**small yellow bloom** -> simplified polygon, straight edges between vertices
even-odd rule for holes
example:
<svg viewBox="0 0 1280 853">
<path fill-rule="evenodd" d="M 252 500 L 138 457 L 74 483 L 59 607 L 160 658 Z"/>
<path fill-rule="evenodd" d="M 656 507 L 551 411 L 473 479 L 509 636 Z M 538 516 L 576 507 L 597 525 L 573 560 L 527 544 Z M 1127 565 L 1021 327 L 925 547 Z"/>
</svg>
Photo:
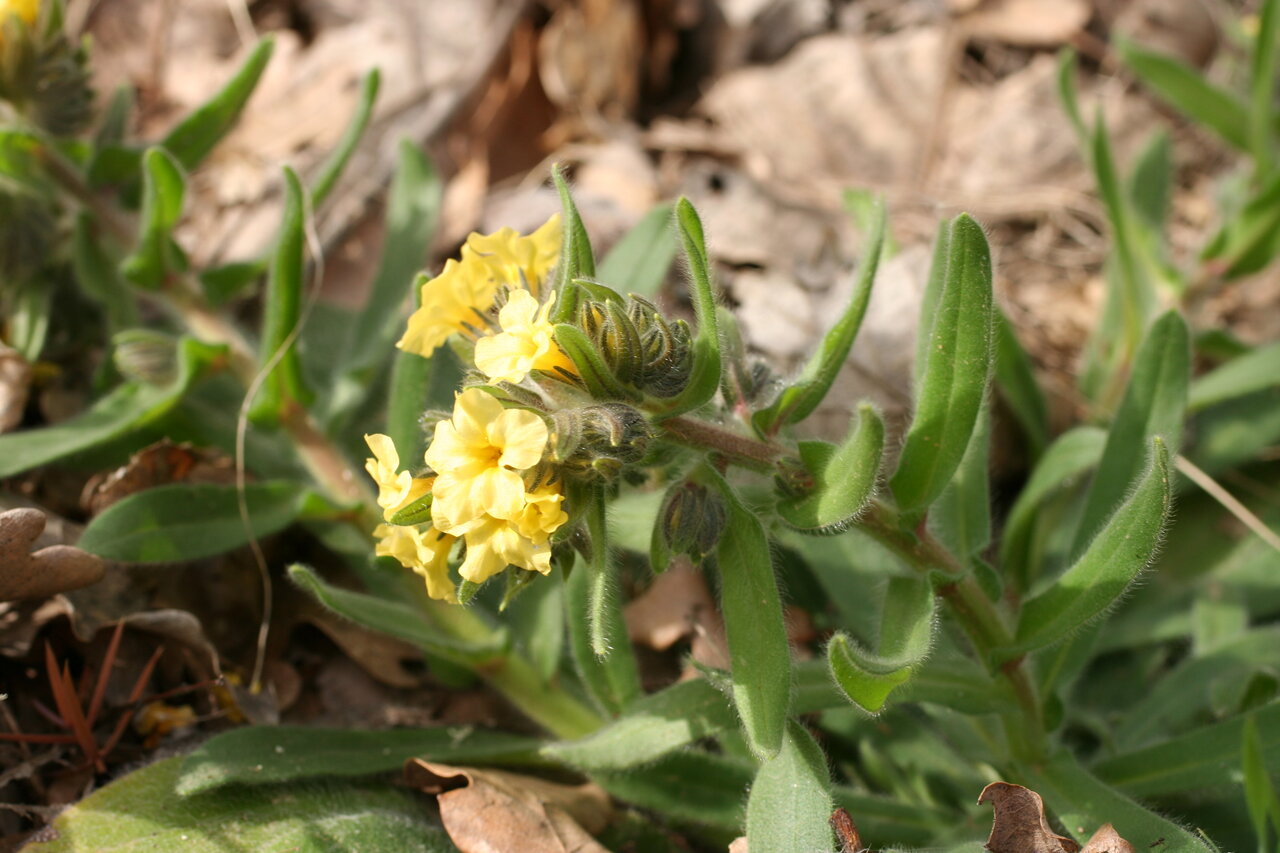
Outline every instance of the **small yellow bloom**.
<svg viewBox="0 0 1280 853">
<path fill-rule="evenodd" d="M 471 234 L 463 248 L 460 260 L 449 260 L 440 275 L 424 283 L 421 288 L 421 305 L 410 317 L 406 332 L 397 345 L 400 349 L 428 357 L 454 333 L 473 334 L 489 325 L 488 315 L 499 289 L 505 286 L 515 291 L 528 290 L 536 296 L 541 293 L 548 274 L 559 258 L 561 233 L 558 214 L 526 238 L 508 227 L 490 235 Z"/>
<path fill-rule="evenodd" d="M 379 539 L 375 550 L 376 556 L 391 556 L 424 578 L 428 595 L 434 599 L 457 602 L 456 589 L 448 574 L 448 557 L 456 538 L 439 532 L 429 525 L 410 527 L 383 524 L 377 527 L 373 534 Z"/>
<path fill-rule="evenodd" d="M 513 520 L 522 536 L 536 543 L 545 543 L 551 534 L 568 520 L 568 515 L 561 507 L 563 496 L 558 485 L 540 487 L 535 491 L 526 493 L 525 507 L 517 518 Z"/>
<path fill-rule="evenodd" d="M 425 455 L 425 460 L 438 474 L 433 489 L 432 515 L 435 527 L 458 536 L 488 516 L 501 519 L 513 519 L 524 509 L 525 489 L 521 473 L 540 462 L 548 437 L 548 430 L 543 419 L 533 412 L 504 408 L 501 403 L 481 389 L 468 389 L 458 395 L 451 419 L 437 424 L 433 440 Z"/>
<path fill-rule="evenodd" d="M 414 478 L 409 471 L 398 471 L 400 462 L 397 450 L 391 438 L 381 434 L 365 434 L 364 439 L 375 456 L 366 460 L 365 469 L 379 486 L 378 504 L 383 508 L 384 519 L 389 520 L 399 510 L 425 495 L 431 488 L 432 482 L 431 478 Z"/>
<path fill-rule="evenodd" d="M 463 258 L 475 258 L 483 265 L 495 288 L 502 285 L 529 290 L 537 298 L 543 297 L 543 285 L 559 259 L 562 237 L 560 218 L 557 213 L 530 235 L 522 236 L 509 227 L 490 235 L 471 234 L 462 251 Z"/>
<path fill-rule="evenodd" d="M 39 0 L 0 0 L 0 27 L 10 15 L 15 15 L 29 25 L 34 23 L 38 14 L 39 6 Z"/>
<path fill-rule="evenodd" d="M 519 383 L 533 370 L 553 372 L 560 368 L 576 374 L 573 363 L 554 340 L 554 325 L 548 320 L 555 301 L 555 293 L 550 294 L 546 303 L 539 308 L 537 300 L 528 291 L 518 290 L 511 293 L 506 304 L 499 313 L 499 322 L 503 331 L 496 335 L 483 338 L 476 342 L 474 361 L 477 368 L 492 380 Z"/>
</svg>

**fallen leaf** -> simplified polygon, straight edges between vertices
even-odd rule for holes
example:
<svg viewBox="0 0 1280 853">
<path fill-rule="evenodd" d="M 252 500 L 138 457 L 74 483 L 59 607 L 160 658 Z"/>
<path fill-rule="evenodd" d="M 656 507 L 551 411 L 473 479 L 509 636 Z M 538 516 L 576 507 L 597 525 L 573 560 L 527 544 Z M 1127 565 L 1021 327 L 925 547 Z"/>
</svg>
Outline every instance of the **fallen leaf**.
<svg viewBox="0 0 1280 853">
<path fill-rule="evenodd" d="M 444 765 L 415 759 L 405 765 L 407 783 L 437 797 L 444 827 L 462 853 L 609 853 L 589 833 L 603 830 L 612 817 L 608 795 L 595 784 L 567 785 L 509 772 Z"/>
<path fill-rule="evenodd" d="M 18 351 L 0 344 L 0 433 L 9 432 L 21 422 L 28 398 L 32 372 L 31 366 Z"/>
<path fill-rule="evenodd" d="M 997 0 L 981 5 L 961 19 L 970 36 L 1026 47 L 1047 47 L 1061 45 L 1070 41 L 1083 30 L 1091 15 L 1091 5 L 1085 0 L 1057 0 L 1047 3 L 1042 0 Z"/>
<path fill-rule="evenodd" d="M 978 804 L 991 803 L 994 810 L 993 827 L 985 847 L 992 853 L 1077 853 L 1079 846 L 1075 841 L 1058 835 L 1049 828 L 1044 811 L 1043 801 L 1038 793 L 1022 786 L 1004 782 L 994 782 L 985 787 L 978 800 Z"/>
<path fill-rule="evenodd" d="M 1097 830 L 1086 844 L 1081 853 L 1134 853 L 1134 848 L 1131 843 L 1119 835 L 1111 824 L 1107 823 Z"/>
<path fill-rule="evenodd" d="M 45 527 L 46 518 L 43 512 L 30 508 L 19 508 L 0 513 L 0 601 L 47 597 L 69 590 L 83 587 L 101 580 L 105 573 L 105 563 L 99 558 L 72 546 L 53 545 L 31 553 L 31 547 Z"/>
<path fill-rule="evenodd" d="M 216 451 L 196 448 L 187 443 L 177 444 L 166 438 L 133 454 L 126 464 L 112 471 L 94 475 L 86 484 L 81 496 L 81 506 L 92 515 L 96 515 L 118 501 L 133 494 L 157 486 L 180 482 L 210 484 L 229 484 L 235 482 L 235 472 L 230 458 Z"/>
</svg>

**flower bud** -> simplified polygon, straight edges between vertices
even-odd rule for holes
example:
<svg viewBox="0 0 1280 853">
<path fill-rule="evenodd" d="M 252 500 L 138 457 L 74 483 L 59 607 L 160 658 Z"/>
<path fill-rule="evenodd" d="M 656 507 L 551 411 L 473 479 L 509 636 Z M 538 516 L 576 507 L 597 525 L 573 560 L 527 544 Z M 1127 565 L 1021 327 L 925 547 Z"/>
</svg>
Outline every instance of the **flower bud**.
<svg viewBox="0 0 1280 853">
<path fill-rule="evenodd" d="M 178 368 L 177 343 L 171 336 L 158 332 L 140 329 L 134 329 L 119 333 L 113 337 L 115 348 L 112 355 L 113 362 L 120 373 L 128 379 L 156 386 L 171 384 L 177 377 Z"/>
<path fill-rule="evenodd" d="M 727 512 L 722 497 L 700 485 L 686 481 L 675 486 L 668 491 L 659 513 L 660 531 L 671 553 L 688 555 L 695 563 L 699 562 L 716 547 L 726 526 Z"/>
<path fill-rule="evenodd" d="M 665 398 L 677 395 L 687 383 L 692 365 L 691 336 L 688 326 L 682 319 L 669 324 L 653 304 L 634 294 L 628 298 L 627 313 L 638 333 L 642 365 L 639 380 L 635 384 L 646 393 Z"/>
<path fill-rule="evenodd" d="M 8 101 L 32 123 L 56 136 L 70 136 L 80 131 L 92 116 L 93 93 L 90 87 L 86 50 L 65 35 L 51 3 L 46 3 L 37 16 L 34 2 L 0 2 L 0 97 Z"/>
<path fill-rule="evenodd" d="M 651 437 L 651 429 L 643 414 L 631 406 L 619 402 L 572 409 L 561 409 L 552 414 L 549 443 L 549 459 L 568 475 L 596 479 L 610 480 L 617 476 L 625 466 L 638 462 L 645 457 Z"/>
</svg>

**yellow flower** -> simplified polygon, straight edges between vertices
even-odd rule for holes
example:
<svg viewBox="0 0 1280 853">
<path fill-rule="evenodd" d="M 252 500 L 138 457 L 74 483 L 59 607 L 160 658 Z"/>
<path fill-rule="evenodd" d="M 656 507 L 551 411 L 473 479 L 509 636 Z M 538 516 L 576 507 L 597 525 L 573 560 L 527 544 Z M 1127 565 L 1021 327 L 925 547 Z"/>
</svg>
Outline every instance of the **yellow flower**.
<svg viewBox="0 0 1280 853">
<path fill-rule="evenodd" d="M 398 452 L 391 438 L 381 434 L 365 434 L 364 439 L 375 456 L 366 460 L 365 469 L 379 486 L 378 504 L 383 508 L 384 519 L 389 520 L 399 510 L 425 495 L 431 488 L 432 482 L 431 478 L 414 478 L 409 471 L 399 471 L 399 459 Z"/>
<path fill-rule="evenodd" d="M 439 532 L 429 525 L 410 527 L 383 524 L 377 527 L 373 534 L 379 539 L 375 549 L 376 556 L 390 556 L 395 558 L 404 566 L 411 569 L 424 578 L 428 594 L 430 598 L 457 602 L 455 587 L 448 574 L 448 557 L 456 538 Z"/>
<path fill-rule="evenodd" d="M 543 295 L 542 289 L 549 274 L 559 260 L 562 238 L 560 218 L 557 213 L 529 236 L 522 236 L 509 227 L 490 235 L 471 234 L 468 238 L 462 252 L 463 259 L 474 258 L 482 264 L 496 287 L 504 284 L 513 288 L 524 287 L 538 299 Z"/>
<path fill-rule="evenodd" d="M 538 296 L 551 269 L 559 258 L 561 234 L 558 215 L 553 217 L 527 238 L 507 227 L 491 235 L 471 234 L 462 250 L 460 260 L 449 260 L 440 275 L 421 285 L 421 305 L 410 317 L 405 334 L 397 344 L 400 349 L 428 357 L 454 333 L 474 335 L 483 331 L 489 323 L 488 315 L 500 287 L 506 286 L 514 291 L 527 290 Z"/>
<path fill-rule="evenodd" d="M 39 0 L 0 0 L 0 27 L 10 15 L 15 15 L 29 25 L 34 23 L 38 14 Z"/>
<path fill-rule="evenodd" d="M 513 520 L 522 536 L 536 543 L 545 543 L 551 534 L 568 520 L 568 514 L 560 507 L 564 497 L 557 485 L 542 487 L 525 495 L 525 507 L 517 518 Z"/>
<path fill-rule="evenodd" d="M 503 331 L 496 335 L 483 338 L 476 342 L 474 361 L 477 368 L 494 381 L 520 382 L 533 370 L 553 372 L 560 368 L 576 374 L 573 363 L 560 348 L 554 339 L 554 326 L 548 319 L 555 300 L 555 293 L 550 294 L 546 303 L 540 309 L 537 301 L 528 291 L 518 290 L 511 293 L 506 304 L 499 313 L 499 322 Z"/>
<path fill-rule="evenodd" d="M 501 403 L 481 389 L 468 389 L 458 395 L 451 419 L 437 424 L 433 440 L 425 455 L 425 460 L 438 474 L 433 489 L 432 515 L 436 528 L 457 536 L 481 522 L 485 516 L 507 520 L 515 518 L 525 507 L 525 490 L 521 472 L 536 465 L 540 460 L 548 438 L 548 430 L 542 418 L 533 412 L 504 408 Z"/>
</svg>

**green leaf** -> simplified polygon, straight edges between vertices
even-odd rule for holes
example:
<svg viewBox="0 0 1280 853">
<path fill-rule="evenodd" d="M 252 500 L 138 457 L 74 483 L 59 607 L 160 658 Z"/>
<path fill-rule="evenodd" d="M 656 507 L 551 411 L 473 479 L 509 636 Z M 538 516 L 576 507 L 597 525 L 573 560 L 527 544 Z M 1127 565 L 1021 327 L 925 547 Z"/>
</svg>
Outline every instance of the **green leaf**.
<svg viewBox="0 0 1280 853">
<path fill-rule="evenodd" d="M 779 396 L 773 404 L 753 416 L 753 423 L 762 434 L 773 434 L 781 425 L 797 423 L 808 417 L 826 396 L 847 358 L 866 312 L 884 242 L 885 228 L 885 206 L 880 202 L 876 206 L 858 274 L 848 306 L 827 333 L 799 375 Z"/>
<path fill-rule="evenodd" d="M 862 648 L 842 632 L 837 632 L 828 644 L 827 653 L 828 666 L 837 685 L 853 703 L 873 715 L 882 711 L 892 691 L 909 680 L 928 655 L 932 645 L 935 610 L 935 597 L 930 583 L 925 579 L 910 577 L 894 577 L 889 580 L 882 609 L 878 650 L 874 653 Z"/>
<path fill-rule="evenodd" d="M 1128 499 L 1118 507 L 1081 557 L 1045 591 L 1025 602 L 1020 613 L 1014 648 L 1002 652 L 1006 660 L 1019 653 L 1059 642 L 1105 612 L 1118 600 L 1136 577 L 1153 559 L 1171 503 L 1168 451 L 1163 440 L 1155 438 L 1150 466 Z"/>
<path fill-rule="evenodd" d="M 148 289 L 159 289 L 173 273 L 185 270 L 188 263 L 172 237 L 172 232 L 181 216 L 185 191 L 185 180 L 180 166 L 170 154 L 162 148 L 152 147 L 147 150 L 143 158 L 143 200 L 137 249 L 120 263 L 121 273 L 132 282 Z"/>
<path fill-rule="evenodd" d="M 1128 193 L 1130 204 L 1140 223 L 1155 236 L 1161 234 L 1165 225 L 1169 207 L 1173 175 L 1171 137 L 1167 131 L 1159 131 L 1153 135 L 1140 154 L 1131 174 L 1128 186 Z"/>
<path fill-rule="evenodd" d="M 1033 542 L 1040 509 L 1049 496 L 1071 485 L 1098 465 L 1106 444 L 1107 434 L 1099 428 L 1081 425 L 1063 434 L 1047 449 L 1024 486 L 1006 519 L 1000 545 L 1000 559 L 1005 577 L 1014 581 L 1019 590 L 1029 590 L 1037 578 L 1039 570 L 1033 551 Z"/>
<path fill-rule="evenodd" d="M 1005 712 L 1017 707 L 1007 683 L 993 681 L 980 664 L 960 654 L 949 655 L 941 647 L 932 656 L 912 672 L 910 679 L 895 688 L 895 702 L 917 702 L 934 704 L 970 715 Z M 797 686 L 791 710 L 795 716 L 849 706 L 848 695 L 834 682 L 827 660 L 797 662 Z"/>
<path fill-rule="evenodd" d="M 356 109 L 342 137 L 323 164 L 311 186 L 311 197 L 313 206 L 318 209 L 323 205 L 332 189 L 343 173 L 368 126 L 380 86 L 380 71 L 374 67 L 363 78 Z"/>
<path fill-rule="evenodd" d="M 575 279 L 595 277 L 594 256 L 586 230 L 568 187 L 562 166 L 557 165 L 552 167 L 552 180 L 560 198 L 562 209 L 562 241 L 560 259 L 556 269 L 554 290 L 559 296 L 550 320 L 555 323 L 563 323 L 572 319 L 577 309 L 577 288 L 574 284 Z"/>
<path fill-rule="evenodd" d="M 431 653 L 456 662 L 471 664 L 482 664 L 501 656 L 507 644 L 506 630 L 495 630 L 485 642 L 468 642 L 459 640 L 433 627 L 424 611 L 398 600 L 388 600 L 340 588 L 327 583 L 308 567 L 296 564 L 288 568 L 289 578 L 331 611 L 359 625 L 409 642 Z"/>
<path fill-rule="evenodd" d="M 800 452 L 805 466 L 813 475 L 815 482 L 812 490 L 804 496 L 780 500 L 776 507 L 778 514 L 787 524 L 800 531 L 815 533 L 838 533 L 847 527 L 858 515 L 870 500 L 878 480 L 884 441 L 884 424 L 873 406 L 865 403 L 859 407 L 857 421 L 839 448 L 822 442 L 800 442 Z"/>
<path fill-rule="evenodd" d="M 250 416 L 257 424 L 276 421 L 290 404 L 308 404 L 314 396 L 305 384 L 296 342 L 298 325 L 301 319 L 304 270 L 306 204 L 299 179 L 289 166 L 284 168 L 286 196 L 282 226 L 270 266 L 266 292 L 260 353 L 262 369 L 269 371 L 250 410 Z"/>
<path fill-rule="evenodd" d="M 649 765 L 612 773 L 598 772 L 591 777 L 617 799 L 663 815 L 668 818 L 721 829 L 737 834 L 741 830 L 743 818 L 743 792 L 751 784 L 753 768 L 745 762 L 703 752 L 686 750 L 669 754 Z"/>
<path fill-rule="evenodd" d="M 1273 784 L 1263 753 L 1263 745 L 1254 713 L 1245 717 L 1243 728 L 1241 749 L 1246 803 L 1260 852 L 1268 850 L 1268 835 L 1267 824 L 1269 819 L 1278 840 L 1280 837 L 1280 799 Z M 1273 28 L 1270 34 L 1274 42 L 1275 33 Z M 1274 9 L 1274 2 L 1265 7 Z"/>
<path fill-rule="evenodd" d="M 1077 60 L 1075 51 L 1070 48 L 1063 48 L 1058 55 L 1056 82 L 1059 96 L 1067 116 L 1081 141 L 1087 139 L 1087 131 L 1084 124 L 1078 101 L 1075 78 L 1077 71 Z"/>
<path fill-rule="evenodd" d="M 384 784 L 320 784 L 246 788 L 232 787 L 199 796 L 182 797 L 173 790 L 185 761 L 181 756 L 162 760 L 122 777 L 62 812 L 52 823 L 52 841 L 29 843 L 25 849 L 38 853 L 120 853 L 143 850 L 165 853 L 232 853 L 249 850 L 272 853 L 316 853 L 339 850 L 453 853 L 456 849 L 442 828 L 431 822 L 413 795 Z"/>
<path fill-rule="evenodd" d="M 690 202 L 682 196 L 675 205 L 676 222 L 691 280 L 691 291 L 697 327 L 691 346 L 693 355 L 690 376 L 685 388 L 670 401 L 662 401 L 663 408 L 659 417 L 670 417 L 698 408 L 711 400 L 721 385 L 721 360 L 715 296 L 712 283 L 711 270 L 701 220 Z"/>
<path fill-rule="evenodd" d="M 1122 59 L 1142 82 L 1153 90 L 1155 94 L 1179 112 L 1216 133 L 1225 141 L 1243 152 L 1250 148 L 1250 121 L 1248 109 L 1242 101 L 1230 92 L 1212 85 L 1200 72 L 1171 57 L 1142 48 L 1127 40 L 1117 39 L 1116 46 Z"/>
<path fill-rule="evenodd" d="M 917 319 L 917 333 L 912 368 L 913 387 L 919 391 L 931 348 L 931 335 L 947 277 L 951 241 L 952 223 L 949 219 L 939 222 L 934 241 L 932 254 L 921 305 L 920 315 Z"/>
<path fill-rule="evenodd" d="M 90 522 L 77 546 L 85 550 L 111 560 L 135 563 L 183 562 L 223 553 L 247 543 L 252 535 L 255 539 L 280 531 L 315 507 L 317 497 L 294 482 L 252 483 L 245 487 L 244 498 L 252 530 L 248 530 L 241 516 L 236 486 L 178 483 L 160 486 L 132 494 L 107 508 Z"/>
<path fill-rule="evenodd" d="M 17 284 L 15 297 L 10 301 L 8 315 L 4 320 L 5 331 L 9 345 L 18 351 L 27 362 L 34 363 L 39 360 L 48 337 L 53 306 L 53 289 L 37 278 Z"/>
<path fill-rule="evenodd" d="M 791 690 L 791 661 L 782 608 L 772 564 L 769 543 L 759 518 L 744 506 L 732 488 L 712 469 L 704 464 L 693 476 L 703 485 L 719 492 L 727 509 L 727 523 L 716 549 L 716 563 L 720 578 L 720 596 L 733 672 L 733 696 L 751 752 L 762 758 L 772 757 L 781 748 Z"/>
<path fill-rule="evenodd" d="M 403 459 L 421 459 L 426 448 L 427 436 L 422 424 L 423 413 L 427 410 L 451 410 L 454 395 L 462 377 L 461 364 L 449 349 L 441 348 L 428 359 L 413 353 L 396 350 L 388 391 L 386 431 L 395 443 Z M 420 277 L 416 285 L 425 279 Z"/>
<path fill-rule="evenodd" d="M 969 445 L 951 481 L 944 490 L 931 509 L 928 520 L 930 528 L 942 544 L 965 561 L 969 561 L 985 549 L 991 540 L 991 509 L 989 455 L 991 420 L 989 405 L 983 403 Z"/>
<path fill-rule="evenodd" d="M 517 596 L 503 612 L 510 627 L 514 645 L 528 658 L 534 669 L 547 685 L 552 684 L 560 666 L 565 643 L 566 606 L 564 586 L 557 574 L 559 570 L 553 566 L 552 576 L 542 580 L 538 575 L 507 573 L 509 579 L 516 578 L 526 582 Z"/>
<path fill-rule="evenodd" d="M 1136 803 L 1091 775 L 1069 753 L 1061 753 L 1048 762 L 1037 766 L 1023 765 L 1020 769 L 1026 785 L 1039 793 L 1064 827 L 1079 841 L 1085 841 L 1095 829 L 1105 823 L 1111 823 L 1120 835 L 1131 843 L 1136 850 L 1146 850 L 1163 837 L 1165 843 L 1159 848 L 1174 853 L 1207 853 L 1207 849 L 1196 836 L 1187 830 Z"/>
<path fill-rule="evenodd" d="M 413 757 L 454 764 L 525 764 L 536 759 L 537 739 L 465 726 L 379 731 L 363 731 L 305 726 L 249 726 L 230 730 L 210 738 L 183 759 L 175 787 L 176 794 L 186 797 L 229 786 L 260 785 L 324 778 L 352 778 L 400 771 L 405 762 Z"/>
<path fill-rule="evenodd" d="M 1259 13 L 1258 28 L 1251 53 L 1249 113 L 1249 150 L 1253 158 L 1255 176 L 1261 177 L 1269 174 L 1273 164 L 1273 150 L 1275 142 L 1273 127 L 1275 116 L 1274 98 L 1277 36 L 1280 31 L 1280 11 L 1275 0 L 1263 0 Z"/>
<path fill-rule="evenodd" d="M 153 423 L 173 408 L 192 384 L 205 373 L 209 366 L 224 355 L 225 348 L 208 345 L 192 339 L 183 339 L 178 348 L 178 377 L 167 386 L 155 386 L 133 382 L 125 383 L 97 401 L 82 413 L 52 426 L 0 435 L 0 477 L 10 476 L 129 435 Z"/>
<path fill-rule="evenodd" d="M 1086 498 L 1084 512 L 1076 532 L 1072 553 L 1077 556 L 1091 540 L 1108 515 L 1132 487 L 1137 478 L 1152 438 L 1159 435 L 1173 455 L 1179 449 L 1190 374 L 1190 343 L 1186 324 L 1176 311 L 1169 311 L 1154 324 L 1136 354 L 1129 382 L 1109 431 L 1106 446 Z"/>
<path fill-rule="evenodd" d="M 704 679 L 696 679 L 678 683 L 634 702 L 621 717 L 581 740 L 548 745 L 542 749 L 542 754 L 586 771 L 617 771 L 645 764 L 697 740 L 736 727 L 737 718 L 724 695 Z"/>
<path fill-rule="evenodd" d="M 110 328 L 115 332 L 138 324 L 137 308 L 125 282 L 120 277 L 117 263 L 112 259 L 99 239 L 90 215 L 83 212 L 76 217 L 71 246 L 71 256 L 73 273 L 82 291 L 102 305 L 106 312 Z"/>
<path fill-rule="evenodd" d="M 598 279 L 621 293 L 634 293 L 649 299 L 655 297 L 666 278 L 677 250 L 672 227 L 672 205 L 662 204 L 654 207 L 630 230 L 617 242 L 601 263 L 598 272 Z"/>
<path fill-rule="evenodd" d="M 1211 262 L 1213 269 L 1228 280 L 1256 272 L 1268 265 L 1280 249 L 1277 244 L 1280 239 L 1280 172 L 1276 172 L 1263 183 L 1238 213 L 1227 221 L 1202 252 L 1202 260 Z"/>
<path fill-rule="evenodd" d="M 1032 361 L 1018 340 L 1016 332 L 1007 317 L 997 308 L 996 323 L 995 384 L 1023 431 L 1033 458 L 1038 458 L 1048 445 L 1050 435 L 1047 404 L 1035 377 Z"/>
<path fill-rule="evenodd" d="M 1191 381 L 1188 397 L 1187 408 L 1189 412 L 1196 412 L 1218 404 L 1257 392 L 1280 386 L 1280 341 L 1254 349 Z"/>
<path fill-rule="evenodd" d="M 831 849 L 832 832 L 828 821 L 833 809 L 830 777 L 823 752 L 808 731 L 795 722 L 790 721 L 780 752 L 762 764 L 749 793 L 747 808 L 746 833 L 749 847 L 756 850 L 775 851 L 827 851 Z"/>
<path fill-rule="evenodd" d="M 1092 771 L 1103 781 L 1134 797 L 1156 797 L 1200 790 L 1219 790 L 1239 784 L 1245 717 L 1236 717 L 1222 722 L 1198 727 L 1187 733 L 1156 744 L 1109 757 L 1093 766 Z M 1253 715 L 1257 736 L 1256 745 L 1264 766 L 1280 766 L 1280 703 L 1274 703 L 1263 708 Z"/>
<path fill-rule="evenodd" d="M 947 242 L 947 265 L 929 340 L 929 350 L 917 392 L 916 411 L 890 486 L 901 510 L 908 514 L 923 510 L 938 497 L 954 475 L 968 447 L 989 382 L 994 353 L 992 285 L 991 263 L 987 242 L 980 226 L 965 213 L 953 220 Z"/>
<path fill-rule="evenodd" d="M 272 54 L 275 41 L 269 37 L 261 40 L 251 52 L 242 66 L 222 89 L 180 122 L 160 143 L 188 170 L 195 168 L 232 129 L 256 86 Z"/>
</svg>

